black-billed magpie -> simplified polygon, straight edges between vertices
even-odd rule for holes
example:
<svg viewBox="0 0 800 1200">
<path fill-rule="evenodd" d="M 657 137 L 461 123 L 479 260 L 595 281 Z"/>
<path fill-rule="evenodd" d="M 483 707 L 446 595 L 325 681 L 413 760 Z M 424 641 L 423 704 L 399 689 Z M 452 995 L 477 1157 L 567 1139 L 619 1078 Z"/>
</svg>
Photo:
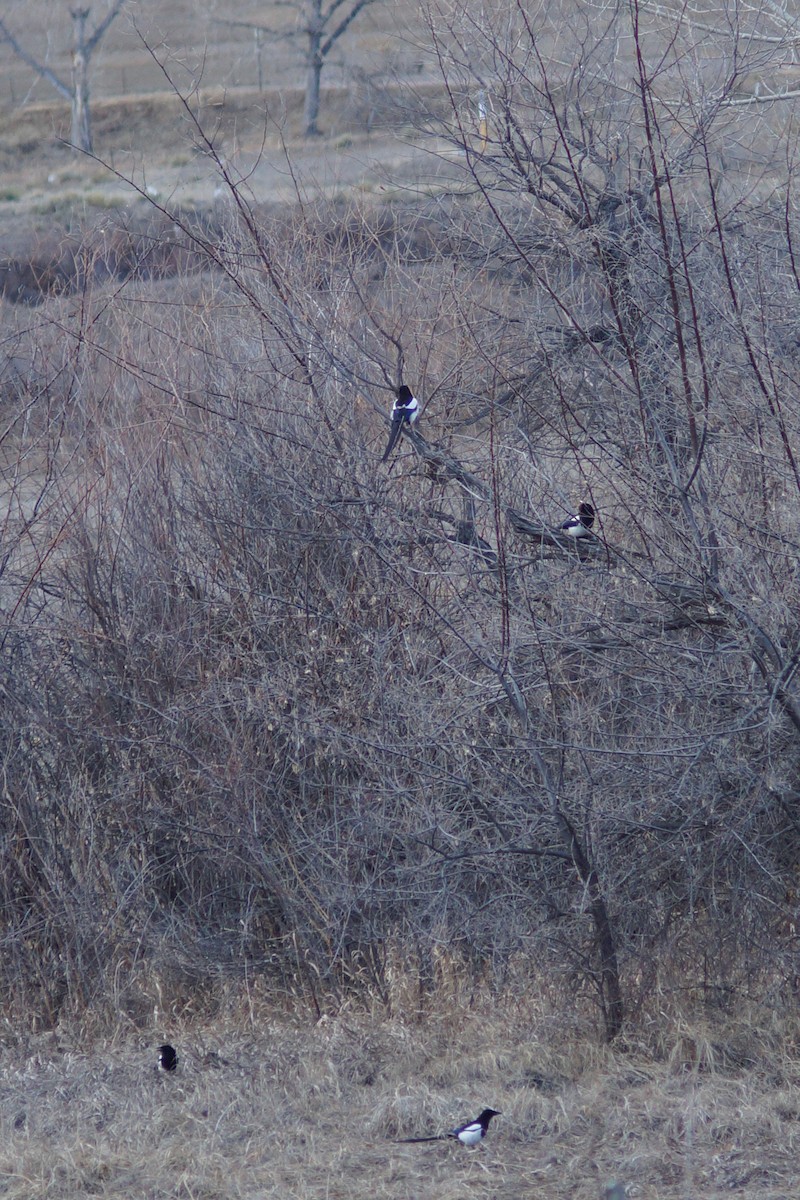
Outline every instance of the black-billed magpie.
<svg viewBox="0 0 800 1200">
<path fill-rule="evenodd" d="M 595 519 L 595 511 L 592 505 L 584 502 L 579 505 L 578 513 L 569 517 L 561 526 L 561 530 L 568 536 L 576 538 L 590 536 L 590 532 Z"/>
<path fill-rule="evenodd" d="M 381 462 L 387 461 L 399 438 L 404 424 L 412 424 L 417 418 L 419 414 L 419 403 L 408 386 L 402 384 L 398 390 L 396 399 L 391 410 L 391 428 L 389 440 Z"/>
<path fill-rule="evenodd" d="M 475 1120 L 460 1126 L 444 1134 L 422 1137 L 399 1139 L 404 1143 L 420 1143 L 451 1139 L 458 1139 L 464 1146 L 472 1147 L 478 1144 L 486 1135 L 490 1121 L 494 1116 L 502 1115 L 499 1111 L 491 1108 L 485 1108 Z"/>
<path fill-rule="evenodd" d="M 175 1049 L 169 1044 L 164 1044 L 159 1047 L 159 1053 L 158 1068 L 160 1071 L 173 1072 L 177 1069 L 178 1061 L 178 1056 Z"/>
</svg>

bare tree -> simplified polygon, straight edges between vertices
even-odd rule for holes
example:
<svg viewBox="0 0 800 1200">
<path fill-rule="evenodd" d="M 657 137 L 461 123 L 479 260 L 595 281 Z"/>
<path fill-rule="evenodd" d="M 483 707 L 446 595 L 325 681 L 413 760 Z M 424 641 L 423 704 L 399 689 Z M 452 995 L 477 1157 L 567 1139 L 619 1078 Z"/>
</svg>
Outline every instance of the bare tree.
<svg viewBox="0 0 800 1200">
<path fill-rule="evenodd" d="M 339 0 L 330 0 L 326 5 L 325 0 L 304 0 L 302 10 L 303 33 L 306 39 L 305 57 L 306 75 L 304 110 L 304 133 L 308 136 L 319 134 L 318 121 L 320 106 L 320 87 L 323 67 L 331 52 L 360 13 L 377 0 Z"/>
<path fill-rule="evenodd" d="M 264 34 L 275 39 L 300 37 L 303 41 L 303 58 L 306 80 L 305 84 L 303 122 L 305 136 L 315 136 L 321 133 L 318 126 L 322 71 L 329 56 L 362 11 L 380 0 L 328 0 L 327 4 L 322 0 L 281 0 L 282 4 L 298 12 L 298 29 L 288 33 L 247 22 L 225 20 L 225 24 L 243 26 L 253 29 L 259 49 Z M 259 53 L 259 81 L 261 78 L 261 66 Z"/>
<path fill-rule="evenodd" d="M 0 16 L 0 34 L 18 56 L 40 76 L 53 86 L 58 93 L 71 103 L 71 144 L 82 151 L 91 153 L 93 148 L 90 113 L 90 60 L 105 34 L 124 6 L 126 0 L 112 0 L 104 17 L 89 32 L 88 25 L 91 7 L 70 7 L 73 34 L 72 43 L 72 68 L 70 80 L 66 81 L 27 49 L 19 38 L 10 28 L 6 19 Z"/>
<path fill-rule="evenodd" d="M 773 105 L 781 101 L 780 73 L 766 36 L 775 30 L 771 10 L 750 13 L 753 25 L 740 40 L 737 31 L 696 26 L 682 15 L 633 5 L 625 12 L 609 6 L 599 30 L 595 6 L 571 12 L 575 46 L 568 47 L 555 13 L 533 17 L 522 4 L 496 24 L 483 11 L 455 16 L 432 6 L 428 24 L 452 108 L 439 130 L 458 147 L 478 207 L 494 233 L 476 234 L 475 254 L 520 278 L 541 352 L 524 354 L 506 371 L 489 410 L 477 405 L 474 422 L 491 419 L 517 429 L 537 463 L 544 437 L 583 491 L 607 513 L 602 538 L 612 596 L 621 551 L 625 565 L 628 616 L 603 601 L 603 617 L 588 620 L 580 641 L 559 651 L 571 660 L 573 684 L 587 700 L 596 685 L 579 665 L 583 643 L 588 665 L 606 658 L 620 702 L 634 706 L 641 732 L 662 707 L 635 688 L 629 693 L 625 625 L 638 625 L 637 637 L 659 654 L 664 650 L 663 604 L 671 606 L 674 654 L 690 654 L 686 630 L 695 630 L 698 650 L 727 638 L 728 668 L 745 688 L 753 670 L 797 736 L 796 638 L 785 606 L 776 610 L 772 583 L 798 538 L 795 520 L 764 522 L 764 487 L 792 495 L 795 513 L 800 483 L 782 394 L 791 371 L 776 327 L 790 318 L 795 284 L 793 222 L 777 235 L 778 212 L 760 205 L 779 180 L 785 128 L 779 119 L 742 115 L 740 105 L 752 71 L 774 72 Z M 572 858 L 596 926 L 597 978 L 610 1037 L 621 1027 L 619 946 L 634 911 L 619 907 L 633 883 L 622 860 L 612 870 L 594 816 L 597 796 L 583 789 L 581 801 L 549 784 L 547 793 L 560 799 L 550 807 L 575 838 Z M 711 430 L 742 421 L 742 410 L 719 386 L 736 376 L 735 393 L 775 447 L 777 474 L 762 482 L 757 522 L 748 517 L 748 485 Z M 597 781 L 585 737 L 570 735 L 568 726 L 554 740 L 549 770 L 578 783 L 568 763 L 574 751 Z M 513 685 L 514 592 L 505 624 L 508 649 L 494 657 L 504 684 L 530 719 L 519 678 Z M 621 843 L 633 837 L 630 808 L 605 800 L 606 837 Z M 666 832 L 695 826 L 693 806 L 714 803 L 696 791 L 676 823 L 666 812 L 656 822 Z M 552 534 L 505 506 L 515 533 L 552 546 Z M 782 241 L 782 267 L 776 274 L 763 260 L 765 221 Z M 742 571 L 738 547 L 743 530 L 767 574 L 754 592 L 754 560 Z M 747 742 L 746 719 L 734 702 L 727 720 Z M 578 730 L 596 729 L 592 717 L 570 699 Z M 616 735 L 588 738 L 614 756 Z M 707 873 L 698 858 L 689 887 L 696 890 Z M 744 797 L 742 841 L 754 835 Z M 726 162 L 725 145 L 734 139 L 741 162 Z M 768 289 L 772 323 L 759 322 Z M 556 712 L 562 703 L 551 682 L 547 691 Z M 716 46 L 713 69 L 707 68 L 710 41 Z M 631 575 L 642 589 L 635 605 Z M 789 36 L 781 23 L 774 42 Z M 780 891 L 780 870 L 769 881 Z"/>
</svg>

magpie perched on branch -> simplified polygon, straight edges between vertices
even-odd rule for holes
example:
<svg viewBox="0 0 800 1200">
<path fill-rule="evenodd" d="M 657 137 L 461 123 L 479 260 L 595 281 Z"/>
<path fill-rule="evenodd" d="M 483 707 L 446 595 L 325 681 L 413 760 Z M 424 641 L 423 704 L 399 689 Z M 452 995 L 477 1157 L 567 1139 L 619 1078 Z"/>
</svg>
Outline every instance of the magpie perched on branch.
<svg viewBox="0 0 800 1200">
<path fill-rule="evenodd" d="M 595 511 L 592 505 L 584 502 L 579 505 L 578 513 L 569 517 L 561 526 L 562 532 L 571 537 L 576 538 L 591 536 L 590 532 L 595 519 Z"/>
<path fill-rule="evenodd" d="M 472 1147 L 478 1144 L 486 1135 L 490 1121 L 494 1116 L 501 1115 L 500 1111 L 489 1108 L 485 1108 L 475 1120 L 460 1126 L 446 1133 L 432 1136 L 398 1139 L 403 1143 L 418 1143 L 431 1142 L 439 1140 L 456 1139 L 466 1146 Z"/>
<path fill-rule="evenodd" d="M 158 1070 L 166 1072 L 173 1072 L 177 1069 L 178 1061 L 178 1056 L 175 1049 L 169 1044 L 164 1044 L 159 1047 L 159 1051 Z"/>
<path fill-rule="evenodd" d="M 387 461 L 399 438 L 404 424 L 412 424 L 417 418 L 419 414 L 419 403 L 407 385 L 401 385 L 398 390 L 396 399 L 391 410 L 391 428 L 389 440 L 381 461 L 382 463 Z"/>
</svg>

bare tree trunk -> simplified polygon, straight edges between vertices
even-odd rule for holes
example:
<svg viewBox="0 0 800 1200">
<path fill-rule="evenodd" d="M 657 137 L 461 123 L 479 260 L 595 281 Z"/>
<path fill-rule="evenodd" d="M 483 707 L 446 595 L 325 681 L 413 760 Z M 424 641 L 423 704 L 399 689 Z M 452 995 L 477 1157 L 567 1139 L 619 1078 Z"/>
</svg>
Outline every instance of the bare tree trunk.
<svg viewBox="0 0 800 1200">
<path fill-rule="evenodd" d="M 309 0 L 307 11 L 308 20 L 305 31 L 308 39 L 306 57 L 306 85 L 304 107 L 304 135 L 314 136 L 319 134 L 318 121 L 320 102 L 320 90 L 321 74 L 325 56 L 323 51 L 322 42 L 325 25 L 325 18 L 322 11 L 322 0 Z"/>
<path fill-rule="evenodd" d="M 604 1020 L 607 1042 L 612 1042 L 622 1030 L 625 1017 L 625 1009 L 619 972 L 615 932 L 602 884 L 591 858 L 591 852 L 578 836 L 573 824 L 562 808 L 557 788 L 547 762 L 537 746 L 531 740 L 530 747 L 536 769 L 549 797 L 551 812 L 567 852 L 588 897 L 588 907 L 594 926 L 596 947 L 599 959 L 599 971 L 592 973 L 596 981 Z M 530 715 L 525 697 L 509 671 L 496 672 L 525 734 L 530 733 Z"/>
<path fill-rule="evenodd" d="M 607 1042 L 612 1042 L 622 1030 L 625 1014 L 614 931 L 604 893 L 596 869 L 590 861 L 571 823 L 560 809 L 556 814 L 564 841 L 569 850 L 580 879 L 585 887 L 594 926 L 599 963 L 598 989 L 605 1027 Z"/>
<path fill-rule="evenodd" d="M 74 33 L 72 77 L 71 122 L 71 141 L 73 146 L 88 153 L 92 153 L 92 144 L 89 99 L 89 83 L 88 74 L 89 52 L 86 37 L 86 25 L 89 15 L 89 8 L 71 9 Z"/>
<path fill-rule="evenodd" d="M 320 131 L 317 124 L 320 106 L 320 84 L 322 69 L 330 52 L 362 10 L 376 0 L 355 0 L 335 27 L 331 28 L 332 19 L 339 14 L 343 0 L 333 0 L 327 10 L 323 12 L 323 0 L 309 0 L 305 10 L 307 21 L 304 31 L 308 39 L 306 58 L 307 71 L 304 110 L 304 132 L 306 136 L 317 136 Z"/>
<path fill-rule="evenodd" d="M 309 45 L 304 110 L 304 136 L 317 136 L 320 132 L 317 124 L 320 106 L 320 87 L 323 62 L 320 50 L 321 33 L 309 33 Z"/>
</svg>

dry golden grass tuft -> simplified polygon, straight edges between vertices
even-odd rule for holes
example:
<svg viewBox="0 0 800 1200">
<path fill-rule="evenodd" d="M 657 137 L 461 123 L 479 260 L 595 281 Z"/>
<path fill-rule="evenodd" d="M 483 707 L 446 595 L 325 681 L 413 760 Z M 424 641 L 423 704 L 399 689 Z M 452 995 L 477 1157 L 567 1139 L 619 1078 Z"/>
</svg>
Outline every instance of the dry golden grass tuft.
<svg viewBox="0 0 800 1200">
<path fill-rule="evenodd" d="M 632 1198 L 720 1197 L 735 1192 L 774 1200 L 800 1194 L 797 1163 L 800 1067 L 795 1028 L 767 1041 L 768 1054 L 747 1066 L 725 1066 L 699 1027 L 675 1029 L 674 1052 L 655 1056 L 633 1048 L 602 1049 L 587 1030 L 580 1036 L 555 1014 L 527 1019 L 518 1007 L 482 1003 L 471 1009 L 439 1008 L 428 1018 L 414 1020 L 351 1013 L 313 1020 L 263 1010 L 246 1023 L 238 1015 L 135 1035 L 68 1032 L 16 1038 L 7 1030 L 0 1074 L 3 1195 L 15 1200 L 152 1197 L 259 1198 L 272 1196 L 366 1198 L 562 1197 L 596 1199 L 611 1180 L 621 1180 Z M 484 1145 L 474 1152 L 448 1142 L 404 1146 L 395 1139 L 442 1132 L 486 1105 L 502 1110 Z M 174 1039 L 182 1061 L 174 1078 L 155 1071 L 156 1047 L 165 1035 Z M 688 1044 L 705 1050 L 687 1055 Z"/>
</svg>

